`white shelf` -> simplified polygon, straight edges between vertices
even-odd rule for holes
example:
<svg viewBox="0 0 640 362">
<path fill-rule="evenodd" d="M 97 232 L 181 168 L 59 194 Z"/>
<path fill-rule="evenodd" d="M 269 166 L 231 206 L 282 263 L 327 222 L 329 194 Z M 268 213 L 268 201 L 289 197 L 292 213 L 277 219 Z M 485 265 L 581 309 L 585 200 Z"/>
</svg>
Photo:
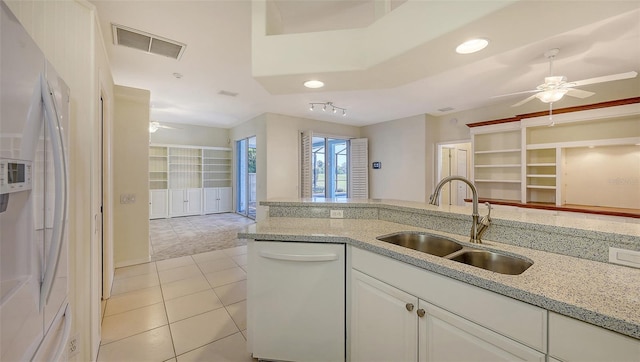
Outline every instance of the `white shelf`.
<svg viewBox="0 0 640 362">
<path fill-rule="evenodd" d="M 527 188 L 530 189 L 540 189 L 551 190 L 555 190 L 556 188 L 556 186 L 550 186 L 532 185 L 527 185 Z"/>
<path fill-rule="evenodd" d="M 552 174 L 527 174 L 526 177 L 537 178 L 556 178 L 556 175 Z"/>
<path fill-rule="evenodd" d="M 476 151 L 473 153 L 477 154 L 486 154 L 505 153 L 512 153 L 521 152 L 521 149 L 505 149 L 501 150 L 494 150 Z"/>
<path fill-rule="evenodd" d="M 521 165 L 519 164 L 491 164 L 489 165 L 475 165 L 476 168 L 512 168 L 521 167 Z"/>
<path fill-rule="evenodd" d="M 556 165 L 556 163 L 528 163 L 527 166 L 536 167 L 555 167 Z"/>
<path fill-rule="evenodd" d="M 476 179 L 475 182 L 492 183 L 521 183 L 521 181 L 519 180 L 503 180 L 495 179 L 497 180 L 489 179 Z"/>
</svg>

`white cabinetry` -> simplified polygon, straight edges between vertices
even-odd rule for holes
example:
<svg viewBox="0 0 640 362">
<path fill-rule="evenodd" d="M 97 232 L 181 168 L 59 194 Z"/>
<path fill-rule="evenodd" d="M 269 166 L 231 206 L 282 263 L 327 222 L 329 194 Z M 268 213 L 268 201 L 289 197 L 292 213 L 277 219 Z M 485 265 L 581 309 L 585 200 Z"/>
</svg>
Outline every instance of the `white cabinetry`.
<svg viewBox="0 0 640 362">
<path fill-rule="evenodd" d="M 419 318 L 419 361 L 423 362 L 430 361 L 469 361 L 534 361 L 545 362 L 545 354 L 530 348 L 481 326 L 428 303 L 420 301 L 418 313 L 423 316 Z"/>
<path fill-rule="evenodd" d="M 568 361 L 640 361 L 640 341 L 593 325 L 551 312 L 549 312 L 549 355 L 559 360 Z"/>
<path fill-rule="evenodd" d="M 150 215 L 150 219 L 165 218 L 168 216 L 168 193 L 166 189 L 151 189 L 150 192 L 150 205 L 149 209 Z"/>
<path fill-rule="evenodd" d="M 230 148 L 169 145 L 161 145 L 153 144 L 149 149 L 150 219 L 166 217 L 193 215 L 205 213 L 229 212 L 233 211 L 231 180 L 231 152 Z"/>
<path fill-rule="evenodd" d="M 488 361 L 513 360 L 544 361 L 546 349 L 546 311 L 530 305 L 363 250 L 352 247 L 352 287 L 350 336 L 351 356 L 353 361 L 377 360 L 377 355 L 384 356 L 379 360 L 408 361 Z M 417 334 L 415 338 L 415 323 L 418 323 Z M 402 338 L 391 337 L 395 333 Z"/>
<path fill-rule="evenodd" d="M 635 182 L 640 171 L 637 161 L 640 150 L 640 103 L 623 105 L 558 114 L 553 116 L 554 125 L 550 127 L 549 115 L 521 119 L 504 123 L 471 127 L 474 156 L 473 178 L 481 198 L 523 203 L 573 207 L 595 206 L 637 210 L 640 203 L 640 190 Z"/>
<path fill-rule="evenodd" d="M 187 189 L 169 189 L 170 212 L 169 216 L 180 216 L 197 215 L 202 213 L 202 188 L 191 188 Z"/>
<path fill-rule="evenodd" d="M 350 311 L 351 361 L 416 361 L 418 356 L 418 320 L 415 313 L 418 305 L 418 298 L 371 277 L 356 270 L 351 270 L 351 307 Z"/>
<path fill-rule="evenodd" d="M 231 187 L 216 187 L 214 188 L 204 188 L 204 213 L 207 214 L 211 213 L 232 212 L 232 191 Z"/>
<path fill-rule="evenodd" d="M 471 128 L 473 137 L 472 141 L 474 150 L 473 157 L 474 162 L 473 175 L 474 182 L 478 190 L 479 197 L 484 198 L 518 201 L 521 199 L 521 175 L 522 171 L 521 154 L 521 132 L 519 123 L 509 123 L 490 126 Z"/>
</svg>

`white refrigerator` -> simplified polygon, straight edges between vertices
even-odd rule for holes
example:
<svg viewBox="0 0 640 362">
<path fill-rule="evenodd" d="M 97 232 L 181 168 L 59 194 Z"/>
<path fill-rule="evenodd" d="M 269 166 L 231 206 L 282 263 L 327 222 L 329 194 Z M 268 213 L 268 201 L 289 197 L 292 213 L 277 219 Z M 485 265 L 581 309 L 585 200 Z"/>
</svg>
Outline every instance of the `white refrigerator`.
<svg viewBox="0 0 640 362">
<path fill-rule="evenodd" d="M 0 1 L 0 236 L 0 361 L 54 361 L 64 359 L 71 323 L 71 315 L 68 303 L 68 232 L 67 227 L 68 189 L 67 140 L 69 116 L 69 89 L 45 58 L 40 50 L 4 2 Z"/>
</svg>

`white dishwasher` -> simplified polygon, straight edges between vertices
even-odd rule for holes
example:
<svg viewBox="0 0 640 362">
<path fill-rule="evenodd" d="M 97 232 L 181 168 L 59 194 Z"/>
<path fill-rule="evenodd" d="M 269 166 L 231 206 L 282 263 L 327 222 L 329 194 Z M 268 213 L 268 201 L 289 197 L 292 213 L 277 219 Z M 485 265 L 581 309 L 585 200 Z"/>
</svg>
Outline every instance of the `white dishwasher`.
<svg viewBox="0 0 640 362">
<path fill-rule="evenodd" d="M 248 347 L 254 358 L 270 360 L 289 361 L 345 361 L 345 324 L 345 244 L 266 241 L 248 241 L 247 307 Z"/>
</svg>

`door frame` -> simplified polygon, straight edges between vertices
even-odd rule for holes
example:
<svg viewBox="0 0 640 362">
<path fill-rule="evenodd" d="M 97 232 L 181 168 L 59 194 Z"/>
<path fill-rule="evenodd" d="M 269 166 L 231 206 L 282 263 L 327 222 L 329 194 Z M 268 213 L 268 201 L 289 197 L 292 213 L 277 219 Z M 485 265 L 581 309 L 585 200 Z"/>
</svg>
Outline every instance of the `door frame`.
<svg viewBox="0 0 640 362">
<path fill-rule="evenodd" d="M 434 181 L 433 185 L 437 185 L 442 178 L 442 159 L 443 149 L 446 148 L 458 150 L 457 149 L 456 145 L 465 144 L 470 144 L 469 149 L 471 149 L 471 139 L 464 139 L 462 140 L 448 141 L 436 143 L 435 170 L 434 175 Z M 467 164 L 468 170 L 473 162 L 473 154 L 468 154 L 467 160 Z M 468 175 L 474 174 L 471 172 L 467 172 Z"/>
</svg>

